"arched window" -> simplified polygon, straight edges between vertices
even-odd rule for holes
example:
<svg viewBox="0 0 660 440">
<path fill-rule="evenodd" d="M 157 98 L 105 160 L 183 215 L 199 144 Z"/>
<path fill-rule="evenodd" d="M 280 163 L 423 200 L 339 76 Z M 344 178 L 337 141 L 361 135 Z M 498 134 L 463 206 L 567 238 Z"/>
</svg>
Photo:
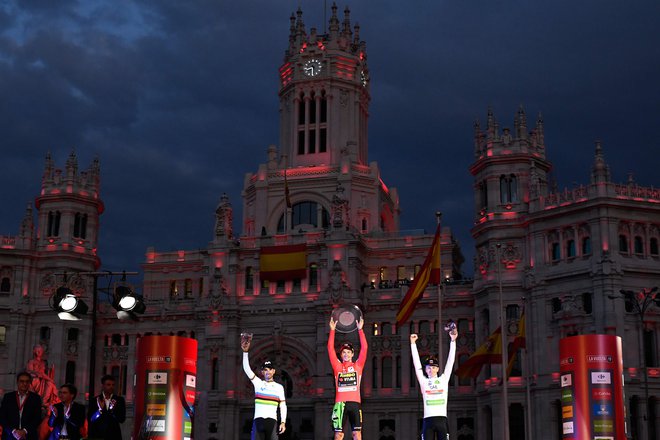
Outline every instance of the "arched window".
<svg viewBox="0 0 660 440">
<path fill-rule="evenodd" d="M 517 178 L 513 173 L 508 176 L 504 175 L 500 176 L 500 202 L 504 204 L 505 203 L 512 203 L 517 202 Z"/>
<path fill-rule="evenodd" d="M 55 237 L 59 236 L 59 232 L 61 215 L 60 211 L 51 211 L 48 213 L 47 236 L 51 237 Z"/>
<path fill-rule="evenodd" d="M 330 222 L 329 212 L 321 205 L 315 202 L 309 201 L 305 201 L 294 204 L 291 209 L 291 220 L 288 229 L 294 229 L 300 225 L 310 225 L 316 228 L 328 229 Z M 284 222 L 284 213 L 280 218 L 278 223 L 277 232 L 280 233 L 285 233 Z"/>
<path fill-rule="evenodd" d="M 252 293 L 253 287 L 254 276 L 253 269 L 252 267 L 248 266 L 245 270 L 245 293 Z"/>
<path fill-rule="evenodd" d="M 560 260 L 561 256 L 561 252 L 560 245 L 558 242 L 554 242 L 552 243 L 551 244 L 551 261 L 556 261 Z"/>
<path fill-rule="evenodd" d="M 219 379 L 220 365 L 219 359 L 218 357 L 214 357 L 212 358 L 211 367 L 211 390 L 217 390 L 218 388 Z"/>
<path fill-rule="evenodd" d="M 566 246 L 566 253 L 568 258 L 570 258 L 575 257 L 576 253 L 575 242 L 573 239 L 571 239 L 567 241 Z"/>
<path fill-rule="evenodd" d="M 373 389 L 377 389 L 378 387 L 378 358 L 374 356 L 372 359 L 372 383 Z"/>
<path fill-rule="evenodd" d="M 585 255 L 590 255 L 592 251 L 591 246 L 591 241 L 590 237 L 587 236 L 582 238 L 581 254 L 584 256 Z"/>
<path fill-rule="evenodd" d="M 619 234 L 619 252 L 625 254 L 629 253 L 627 236 L 623 234 Z"/>
<path fill-rule="evenodd" d="M 659 253 L 658 240 L 656 237 L 652 237 L 650 240 L 649 246 L 650 254 L 653 256 L 658 256 Z"/>
<path fill-rule="evenodd" d="M 488 205 L 488 189 L 487 180 L 483 180 L 483 181 L 479 183 L 478 188 L 479 188 L 479 192 L 480 208 L 483 209 L 487 209 Z"/>
<path fill-rule="evenodd" d="M 74 217 L 74 226 L 73 237 L 85 239 L 86 237 L 86 230 L 88 214 L 84 214 L 77 212 Z"/>
<path fill-rule="evenodd" d="M 393 365 L 391 356 L 384 356 L 382 359 L 382 388 L 392 388 L 392 369 Z"/>
<path fill-rule="evenodd" d="M 309 265 L 309 291 L 317 291 L 318 289 L 318 265 L 315 263 L 313 263 Z"/>
<path fill-rule="evenodd" d="M 9 277 L 3 277 L 0 282 L 0 292 L 3 293 L 10 293 L 11 291 L 11 281 Z"/>
<path fill-rule="evenodd" d="M 634 248 L 635 254 L 639 255 L 643 255 L 644 251 L 643 240 L 641 236 L 635 236 L 634 239 Z"/>
<path fill-rule="evenodd" d="M 363 218 L 361 221 L 361 231 L 363 232 L 367 232 L 367 222 L 366 218 Z"/>
<path fill-rule="evenodd" d="M 591 314 L 593 306 L 592 305 L 592 295 L 590 292 L 586 292 L 582 294 L 583 308 L 584 312 L 587 314 Z"/>
</svg>

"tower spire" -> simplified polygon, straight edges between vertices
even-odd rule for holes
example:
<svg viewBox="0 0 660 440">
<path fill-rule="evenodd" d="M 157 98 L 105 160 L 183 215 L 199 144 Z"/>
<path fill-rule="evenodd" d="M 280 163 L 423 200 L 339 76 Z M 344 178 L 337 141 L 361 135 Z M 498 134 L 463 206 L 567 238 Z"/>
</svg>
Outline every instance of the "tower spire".
<svg viewBox="0 0 660 440">
<path fill-rule="evenodd" d="M 601 183 L 605 183 L 610 181 L 610 177 L 609 168 L 605 161 L 600 140 L 597 140 L 595 146 L 594 162 L 592 169 L 592 183 L 595 184 Z"/>
</svg>

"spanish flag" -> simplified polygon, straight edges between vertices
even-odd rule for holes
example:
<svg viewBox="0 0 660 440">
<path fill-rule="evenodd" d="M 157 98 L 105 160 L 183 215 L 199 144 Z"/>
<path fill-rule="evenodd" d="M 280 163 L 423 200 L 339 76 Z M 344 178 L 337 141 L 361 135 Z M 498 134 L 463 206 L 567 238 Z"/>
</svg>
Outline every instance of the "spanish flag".
<svg viewBox="0 0 660 440">
<path fill-rule="evenodd" d="M 415 277 L 401 303 L 396 318 L 396 323 L 397 327 L 401 326 L 409 319 L 422 296 L 424 291 L 429 283 L 439 283 L 440 279 L 440 231 L 441 227 L 438 223 L 432 245 L 420 270 Z"/>
<path fill-rule="evenodd" d="M 518 325 L 518 332 L 515 338 L 508 351 L 508 358 L 509 356 L 507 371 L 507 376 L 509 376 L 513 367 L 514 363 L 515 357 L 519 349 L 526 348 L 525 321 L 525 315 L 523 310 Z"/>
<path fill-rule="evenodd" d="M 307 264 L 306 257 L 306 244 L 300 244 L 298 245 L 270 246 L 261 248 L 260 257 L 260 276 L 261 280 L 275 281 L 301 279 L 306 277 L 306 268 Z"/>
<path fill-rule="evenodd" d="M 498 327 L 478 349 L 463 363 L 459 367 L 456 372 L 456 375 L 462 378 L 477 378 L 484 364 L 501 364 L 502 350 L 501 327 Z"/>
</svg>

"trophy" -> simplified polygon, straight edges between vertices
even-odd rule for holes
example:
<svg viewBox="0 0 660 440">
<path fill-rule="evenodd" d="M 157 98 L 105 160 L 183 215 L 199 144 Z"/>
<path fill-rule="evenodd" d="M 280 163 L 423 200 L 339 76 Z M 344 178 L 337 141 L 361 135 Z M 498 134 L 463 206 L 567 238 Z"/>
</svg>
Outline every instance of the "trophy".
<svg viewBox="0 0 660 440">
<path fill-rule="evenodd" d="M 349 304 L 344 304 L 334 309 L 331 316 L 336 323 L 336 332 L 349 333 L 357 330 L 357 324 L 362 318 L 362 311 L 357 306 Z"/>
<path fill-rule="evenodd" d="M 251 342 L 253 337 L 253 333 L 243 332 L 240 334 L 241 338 L 241 346 L 252 343 Z"/>
</svg>

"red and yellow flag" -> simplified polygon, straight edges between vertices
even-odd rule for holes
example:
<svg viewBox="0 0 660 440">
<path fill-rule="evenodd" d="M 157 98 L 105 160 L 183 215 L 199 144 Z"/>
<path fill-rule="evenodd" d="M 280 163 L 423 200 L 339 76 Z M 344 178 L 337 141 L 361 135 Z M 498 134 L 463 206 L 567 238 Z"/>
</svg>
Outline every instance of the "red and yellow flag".
<svg viewBox="0 0 660 440">
<path fill-rule="evenodd" d="M 516 355 L 519 349 L 526 348 L 525 321 L 524 310 L 520 318 L 518 325 L 518 332 L 514 340 L 509 349 L 508 354 L 509 359 L 508 362 L 507 372 L 507 376 L 509 376 L 513 367 Z"/>
<path fill-rule="evenodd" d="M 456 372 L 456 375 L 463 378 L 476 378 L 485 364 L 501 364 L 502 359 L 502 350 L 501 327 L 498 327 L 478 349 L 463 363 L 459 367 Z"/>
<path fill-rule="evenodd" d="M 301 244 L 297 245 L 271 246 L 261 248 L 260 259 L 260 276 L 261 280 L 275 281 L 301 279 L 306 277 L 306 244 Z"/>
<path fill-rule="evenodd" d="M 422 296 L 424 291 L 429 283 L 439 283 L 440 279 L 440 224 L 438 224 L 433 241 L 432 245 L 420 270 L 409 287 L 407 292 L 400 304 L 396 319 L 396 324 L 398 327 L 402 325 L 409 319 Z"/>
</svg>

